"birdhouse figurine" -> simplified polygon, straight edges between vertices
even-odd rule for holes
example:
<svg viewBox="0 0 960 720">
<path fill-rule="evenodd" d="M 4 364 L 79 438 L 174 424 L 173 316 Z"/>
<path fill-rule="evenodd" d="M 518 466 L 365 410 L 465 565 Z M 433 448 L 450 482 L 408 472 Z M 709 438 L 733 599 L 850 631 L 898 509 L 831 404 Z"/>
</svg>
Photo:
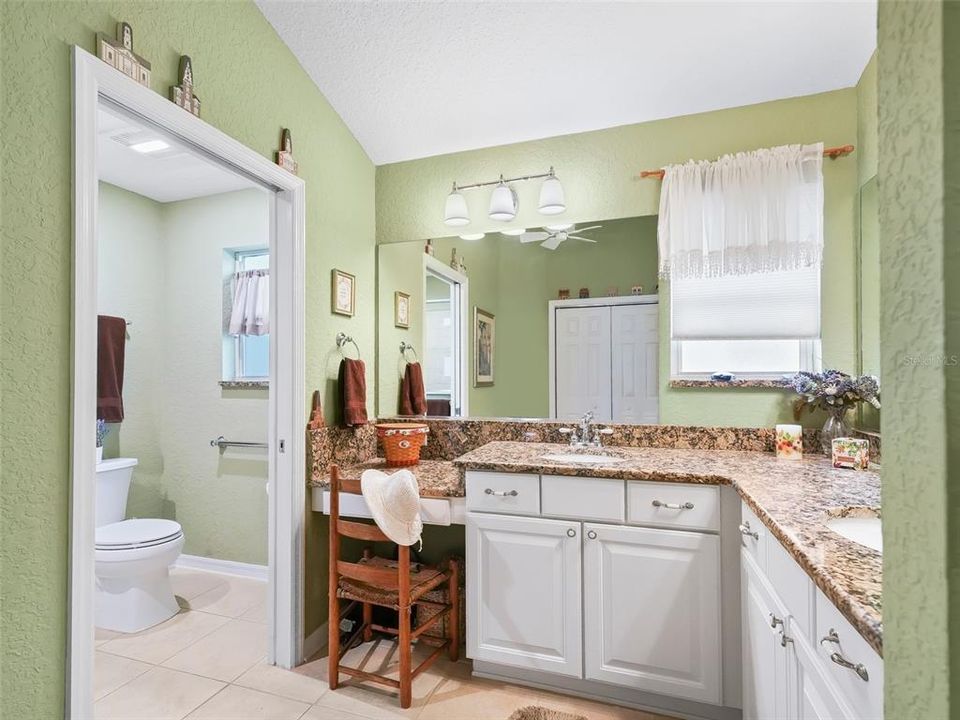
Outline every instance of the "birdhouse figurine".
<svg viewBox="0 0 960 720">
<path fill-rule="evenodd" d="M 118 22 L 117 27 L 117 39 L 112 39 L 101 33 L 97 33 L 97 54 L 99 58 L 116 69 L 142 85 L 149 87 L 151 76 L 151 64 L 133 51 L 133 33 L 132 28 L 127 22 Z"/>
<path fill-rule="evenodd" d="M 190 57 L 185 55 L 181 55 L 179 66 L 179 76 L 180 84 L 170 88 L 170 98 L 172 102 L 199 117 L 200 113 L 200 99 L 194 94 L 193 87 L 193 83 L 192 62 Z"/>
<path fill-rule="evenodd" d="M 280 151 L 278 149 L 276 161 L 279 166 L 291 173 L 298 174 L 298 164 L 293 155 L 291 134 L 289 129 L 283 128 L 281 135 Z"/>
</svg>

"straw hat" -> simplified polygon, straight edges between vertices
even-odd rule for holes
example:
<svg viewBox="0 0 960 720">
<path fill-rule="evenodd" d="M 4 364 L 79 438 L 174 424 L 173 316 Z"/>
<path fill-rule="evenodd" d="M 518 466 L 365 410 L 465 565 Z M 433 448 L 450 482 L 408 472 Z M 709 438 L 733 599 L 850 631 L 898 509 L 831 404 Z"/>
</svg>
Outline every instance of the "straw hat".
<svg viewBox="0 0 960 720">
<path fill-rule="evenodd" d="M 419 489 L 414 475 L 409 470 L 400 470 L 389 475 L 381 471 L 369 469 L 361 474 L 361 488 L 363 496 L 378 527 L 393 541 L 400 545 L 409 546 L 420 540 L 423 526 L 420 514 Z"/>
</svg>

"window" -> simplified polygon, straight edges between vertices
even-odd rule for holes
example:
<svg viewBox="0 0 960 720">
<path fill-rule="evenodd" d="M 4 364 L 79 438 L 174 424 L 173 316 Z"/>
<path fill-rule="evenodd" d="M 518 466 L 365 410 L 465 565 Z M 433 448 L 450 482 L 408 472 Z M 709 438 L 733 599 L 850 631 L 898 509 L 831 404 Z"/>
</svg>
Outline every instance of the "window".
<svg viewBox="0 0 960 720">
<path fill-rule="evenodd" d="M 820 365 L 820 275 L 819 266 L 795 270 L 708 278 L 676 279 L 670 283 L 671 307 L 672 376 L 682 378 L 708 377 L 717 370 L 733 373 L 742 378 L 770 378 L 805 370 L 818 370 Z"/>
<path fill-rule="evenodd" d="M 228 337 L 232 344 L 234 366 L 233 379 L 265 379 L 269 377 L 269 334 L 257 336 L 240 334 Z M 234 272 L 242 272 L 252 270 L 269 270 L 269 249 L 263 249 L 239 251 L 234 253 Z"/>
</svg>

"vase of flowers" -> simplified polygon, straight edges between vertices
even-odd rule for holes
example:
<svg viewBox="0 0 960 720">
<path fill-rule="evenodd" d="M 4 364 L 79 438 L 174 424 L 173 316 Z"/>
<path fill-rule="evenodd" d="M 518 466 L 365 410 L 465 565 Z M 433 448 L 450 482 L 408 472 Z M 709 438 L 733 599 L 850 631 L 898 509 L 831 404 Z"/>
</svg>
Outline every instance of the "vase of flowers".
<svg viewBox="0 0 960 720">
<path fill-rule="evenodd" d="M 829 414 L 821 432 L 821 446 L 825 455 L 831 455 L 833 439 L 849 436 L 850 429 L 846 419 L 847 412 L 861 402 L 866 402 L 879 409 L 879 381 L 875 376 L 867 375 L 854 377 L 837 370 L 826 370 L 821 373 L 801 372 L 794 375 L 790 380 L 790 384 L 799 396 L 794 403 L 794 415 L 798 420 L 804 409 L 811 412 L 818 409 L 825 411 Z"/>
<path fill-rule="evenodd" d="M 107 430 L 106 422 L 102 419 L 97 419 L 96 428 L 96 455 L 98 465 L 103 459 L 103 443 Z"/>
</svg>

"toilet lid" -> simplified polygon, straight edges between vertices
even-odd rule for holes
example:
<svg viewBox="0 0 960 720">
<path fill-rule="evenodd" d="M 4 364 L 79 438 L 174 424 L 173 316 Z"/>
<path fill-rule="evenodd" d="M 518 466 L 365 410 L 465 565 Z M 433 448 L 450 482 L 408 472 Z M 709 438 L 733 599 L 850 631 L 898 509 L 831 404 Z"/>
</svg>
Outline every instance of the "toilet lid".
<svg viewBox="0 0 960 720">
<path fill-rule="evenodd" d="M 161 519 L 130 519 L 96 528 L 95 539 L 96 548 L 110 550 L 152 546 L 164 543 L 176 538 L 183 532 L 179 523 L 171 520 Z"/>
</svg>

